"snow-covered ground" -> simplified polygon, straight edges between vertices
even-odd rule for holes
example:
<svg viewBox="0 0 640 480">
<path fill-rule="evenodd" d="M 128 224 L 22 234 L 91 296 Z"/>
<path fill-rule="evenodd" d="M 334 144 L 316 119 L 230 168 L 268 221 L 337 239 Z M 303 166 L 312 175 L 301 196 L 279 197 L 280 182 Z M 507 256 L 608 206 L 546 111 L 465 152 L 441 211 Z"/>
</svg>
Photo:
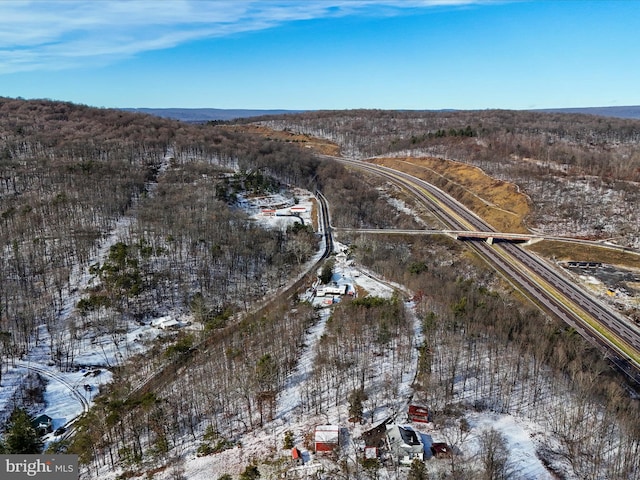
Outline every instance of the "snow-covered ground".
<svg viewBox="0 0 640 480">
<path fill-rule="evenodd" d="M 51 350 L 51 335 L 44 324 L 38 328 L 36 345 L 18 361 L 10 362 L 3 374 L 0 389 L 0 422 L 6 419 L 13 409 L 13 399 L 28 372 L 36 372 L 48 382 L 44 395 L 46 406 L 44 410 L 29 412 L 35 415 L 45 414 L 53 418 L 53 429 L 71 424 L 75 419 L 89 408 L 101 385 L 109 382 L 113 378 L 109 368 L 119 365 L 132 355 L 143 352 L 147 344 L 160 334 L 160 329 L 149 325 L 139 325 L 133 322 L 127 322 L 126 334 L 88 336 L 83 332 L 77 332 L 78 340 L 74 349 L 74 367 L 68 371 L 62 371 L 53 365 Z M 70 275 L 70 282 L 65 290 L 62 305 L 57 314 L 55 331 L 68 332 L 68 325 L 75 313 L 75 308 L 82 296 L 96 279 L 88 270 L 75 265 Z M 111 231 L 102 237 L 88 263 L 92 265 L 104 262 L 112 246 L 127 236 L 134 219 L 133 215 L 125 215 L 115 222 Z M 161 172 L 167 168 L 171 153 L 169 151 L 161 166 Z M 156 184 L 148 183 L 147 190 L 150 194 L 155 190 Z M 56 438 L 52 435 L 48 435 L 45 442 Z"/>
<path fill-rule="evenodd" d="M 156 474 L 157 479 L 174 478 L 178 469 L 186 479 L 195 480 L 217 479 L 224 474 L 237 474 L 254 461 L 266 475 L 271 469 L 264 461 L 276 457 L 289 458 L 290 452 L 281 449 L 285 431 L 293 432 L 296 444 L 302 451 L 305 464 L 296 468 L 300 478 L 308 478 L 314 472 L 333 467 L 330 461 L 318 458 L 303 447 L 303 437 L 318 424 L 335 423 L 348 430 L 349 443 L 343 447 L 349 457 L 355 458 L 356 444 L 352 442 L 371 425 L 349 425 L 346 399 L 330 411 L 318 416 L 303 416 L 298 413 L 306 382 L 314 365 L 315 346 L 323 334 L 331 308 L 322 308 L 318 323 L 308 330 L 297 367 L 287 379 L 285 389 L 278 395 L 275 419 L 263 427 L 243 437 L 242 445 L 215 455 L 200 457 L 196 455 L 197 443 L 187 444 L 179 464 Z M 46 329 L 42 328 L 40 344 L 22 361 L 14 364 L 3 376 L 0 392 L 0 408 L 7 408 L 13 389 L 29 369 L 36 371 L 48 380 L 45 396 L 46 407 L 42 412 L 52 417 L 54 429 L 68 424 L 89 407 L 100 386 L 111 379 L 108 367 L 120 364 L 129 356 L 144 349 L 146 343 L 162 333 L 158 325 L 129 325 L 128 332 L 117 345 L 110 336 L 99 337 L 80 343 L 75 364 L 92 366 L 64 373 L 51 366 Z M 489 427 L 503 433 L 510 450 L 510 461 L 517 466 L 517 478 L 535 480 L 552 478 L 536 455 L 536 437 L 544 431 L 542 427 L 514 416 L 475 412 L 466 414 L 471 429 L 459 448 L 463 458 L 471 462 L 477 461 L 479 450 L 478 436 Z M 346 246 L 336 244 L 334 282 L 356 295 L 359 291 L 373 296 L 390 297 L 398 286 L 389 284 L 349 260 Z M 306 222 L 312 222 L 313 198 L 308 192 L 296 191 L 297 202 L 292 203 L 290 197 L 271 198 L 270 209 L 247 200 L 246 207 L 256 220 L 273 228 L 283 228 L 299 219 L 287 216 L 292 206 L 299 207 L 299 217 Z M 436 441 L 446 441 L 446 437 L 436 424 L 413 424 L 415 429 Z M 96 261 L 101 261 L 118 237 L 118 229 L 127 226 L 122 222 L 105 240 L 98 251 Z M 410 399 L 411 385 L 415 372 L 407 372 L 397 390 L 399 397 Z M 77 271 L 68 292 L 81 292 L 91 279 Z M 317 297 L 309 290 L 307 298 L 319 306 L 330 307 L 325 301 L 329 298 L 339 300 L 340 295 Z M 445 460 L 429 459 L 427 463 L 431 471 L 447 470 L 449 463 Z M 382 469 L 379 478 L 404 478 L 405 473 Z M 78 299 L 77 293 L 69 294 L 64 314 L 69 315 Z M 374 422 L 379 422 L 392 413 L 381 411 Z M 416 335 L 419 339 L 419 321 L 415 318 Z M 276 210 L 273 215 L 262 210 Z M 407 418 L 399 415 L 398 420 L 402 422 Z M 54 439 L 52 434 L 46 440 Z"/>
<path fill-rule="evenodd" d="M 354 425 L 347 422 L 347 400 L 330 411 L 320 416 L 303 416 L 298 413 L 306 381 L 313 367 L 315 345 L 323 334 L 326 320 L 330 314 L 330 308 L 321 309 L 321 321 L 308 330 L 296 370 L 290 375 L 283 391 L 279 394 L 275 419 L 263 427 L 242 438 L 242 446 L 211 456 L 197 457 L 194 451 L 186 453 L 184 463 L 180 466 L 185 478 L 192 480 L 206 480 L 218 478 L 224 474 L 239 474 L 252 460 L 256 460 L 264 477 L 272 471 L 268 464 L 276 458 L 290 459 L 290 451 L 281 449 L 285 431 L 293 431 L 297 446 L 302 452 L 306 464 L 294 468 L 299 478 L 310 478 L 315 472 L 331 470 L 332 464 L 325 458 L 318 457 L 303 447 L 303 437 L 320 424 L 332 423 L 348 429 L 349 443 L 342 446 L 348 457 L 355 458 L 357 438 L 373 424 Z M 480 448 L 479 437 L 486 430 L 493 428 L 504 436 L 510 452 L 509 460 L 518 479 L 531 480 L 550 480 L 554 478 L 536 455 L 537 437 L 543 440 L 542 427 L 514 416 L 473 412 L 466 415 L 470 430 L 464 442 L 458 446 L 464 459 L 470 462 L 477 462 Z M 394 290 L 371 273 L 357 268 L 343 257 L 337 255 L 333 281 L 340 285 L 354 285 L 374 296 L 390 297 Z M 432 423 L 426 424 L 409 424 L 416 430 L 436 442 L 446 442 L 447 438 L 441 429 Z M 379 479 L 405 478 L 408 468 L 397 470 L 391 468 L 379 470 Z M 450 461 L 431 458 L 426 462 L 430 471 L 436 472 L 449 470 Z M 409 398 L 413 376 L 413 371 L 407 375 L 403 384 L 398 386 L 399 396 Z M 379 414 L 375 421 L 379 423 L 394 412 L 386 411 Z M 156 477 L 160 479 L 170 478 L 174 471 L 169 469 Z M 398 415 L 398 422 L 407 421 L 406 416 Z M 346 248 L 338 244 L 336 254 Z M 319 478 L 336 478 L 328 474 Z"/>
</svg>

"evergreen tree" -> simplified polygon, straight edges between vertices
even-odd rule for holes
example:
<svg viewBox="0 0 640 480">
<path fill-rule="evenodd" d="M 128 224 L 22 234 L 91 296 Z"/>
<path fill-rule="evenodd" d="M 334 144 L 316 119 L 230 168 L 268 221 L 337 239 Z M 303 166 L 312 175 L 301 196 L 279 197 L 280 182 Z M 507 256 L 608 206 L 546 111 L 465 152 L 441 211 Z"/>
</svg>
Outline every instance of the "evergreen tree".
<svg viewBox="0 0 640 480">
<path fill-rule="evenodd" d="M 9 420 L 5 435 L 5 440 L 6 452 L 9 454 L 37 454 L 42 452 L 43 443 L 38 433 L 32 424 L 32 420 L 26 411 L 20 408 L 16 408 L 12 413 Z"/>
<path fill-rule="evenodd" d="M 254 480 L 260 478 L 261 476 L 257 466 L 253 465 L 251 465 L 246 467 L 246 469 L 242 472 L 240 476 L 240 480 Z"/>
<path fill-rule="evenodd" d="M 406 480 L 428 480 L 428 474 L 424 462 L 418 459 L 414 459 L 411 464 L 411 467 Z"/>
<path fill-rule="evenodd" d="M 288 430 L 287 432 L 286 430 L 284 437 L 283 448 L 288 450 L 292 449 L 295 445 L 294 439 L 294 435 L 292 431 Z"/>
<path fill-rule="evenodd" d="M 278 364 L 270 354 L 263 354 L 256 364 L 255 374 L 257 386 L 261 392 L 273 391 L 277 390 L 278 380 Z"/>
<path fill-rule="evenodd" d="M 349 404 L 349 408 L 348 412 L 351 419 L 355 422 L 360 422 L 362 418 L 364 412 L 363 403 L 368 397 L 363 389 L 354 389 L 350 394 L 348 398 Z"/>
<path fill-rule="evenodd" d="M 329 283 L 331 281 L 333 274 L 333 270 L 335 262 L 332 260 L 326 261 L 321 271 L 319 278 L 322 283 L 325 284 Z"/>
</svg>

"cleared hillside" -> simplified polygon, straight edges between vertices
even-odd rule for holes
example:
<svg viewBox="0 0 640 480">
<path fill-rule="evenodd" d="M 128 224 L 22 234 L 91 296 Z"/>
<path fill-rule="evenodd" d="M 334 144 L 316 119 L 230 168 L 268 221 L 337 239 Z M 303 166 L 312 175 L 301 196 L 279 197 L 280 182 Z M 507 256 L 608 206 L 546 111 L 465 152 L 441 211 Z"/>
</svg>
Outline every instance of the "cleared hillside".
<svg viewBox="0 0 640 480">
<path fill-rule="evenodd" d="M 509 183 L 491 178 L 478 168 L 467 164 L 429 157 L 422 157 L 418 158 L 408 157 L 406 158 L 376 158 L 372 160 L 374 163 L 401 170 L 423 179 L 437 186 L 456 198 L 477 214 L 498 231 L 517 233 L 528 233 L 524 221 L 529 213 L 529 206 L 527 197 L 518 191 L 517 187 Z"/>
</svg>

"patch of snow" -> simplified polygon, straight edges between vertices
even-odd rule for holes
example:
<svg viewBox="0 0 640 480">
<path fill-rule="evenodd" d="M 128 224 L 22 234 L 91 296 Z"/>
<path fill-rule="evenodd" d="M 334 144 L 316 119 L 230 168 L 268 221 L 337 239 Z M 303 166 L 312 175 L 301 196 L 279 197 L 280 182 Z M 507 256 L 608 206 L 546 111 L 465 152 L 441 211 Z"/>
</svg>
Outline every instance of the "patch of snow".
<svg viewBox="0 0 640 480">
<path fill-rule="evenodd" d="M 553 480 L 554 476 L 549 473 L 540 459 L 536 455 L 537 446 L 535 438 L 540 431 L 540 427 L 530 422 L 522 421 L 511 415 L 488 413 L 469 413 L 466 417 L 471 427 L 472 434 L 468 442 L 464 447 L 468 449 L 466 455 L 472 457 L 481 455 L 479 438 L 482 433 L 493 428 L 504 436 L 509 455 L 508 460 L 513 470 L 514 477 L 523 480 Z"/>
<path fill-rule="evenodd" d="M 598 285 L 602 284 L 602 282 L 593 276 L 581 275 L 578 277 L 584 282 L 588 284 L 594 285 Z"/>
</svg>

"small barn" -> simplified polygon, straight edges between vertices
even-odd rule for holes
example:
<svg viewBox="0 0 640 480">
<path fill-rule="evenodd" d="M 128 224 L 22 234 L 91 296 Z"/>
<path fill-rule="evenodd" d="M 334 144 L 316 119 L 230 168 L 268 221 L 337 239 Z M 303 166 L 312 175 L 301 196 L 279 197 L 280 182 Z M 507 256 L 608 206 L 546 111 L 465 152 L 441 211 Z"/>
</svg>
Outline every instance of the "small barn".
<svg viewBox="0 0 640 480">
<path fill-rule="evenodd" d="M 409 419 L 412 422 L 422 423 L 426 423 L 430 422 L 429 410 L 425 407 L 417 405 L 409 405 L 408 415 Z"/>
<path fill-rule="evenodd" d="M 335 425 L 318 425 L 315 429 L 314 441 L 316 453 L 331 452 L 339 447 L 339 427 Z"/>
<path fill-rule="evenodd" d="M 450 458 L 453 454 L 452 450 L 446 443 L 440 442 L 435 442 L 437 443 L 432 443 L 431 448 L 432 455 L 436 458 L 440 459 L 445 458 Z"/>
<path fill-rule="evenodd" d="M 415 459 L 424 460 L 424 446 L 418 433 L 408 426 L 392 425 L 387 425 L 387 429 L 386 434 L 389 450 L 398 464 L 408 465 Z"/>
</svg>

